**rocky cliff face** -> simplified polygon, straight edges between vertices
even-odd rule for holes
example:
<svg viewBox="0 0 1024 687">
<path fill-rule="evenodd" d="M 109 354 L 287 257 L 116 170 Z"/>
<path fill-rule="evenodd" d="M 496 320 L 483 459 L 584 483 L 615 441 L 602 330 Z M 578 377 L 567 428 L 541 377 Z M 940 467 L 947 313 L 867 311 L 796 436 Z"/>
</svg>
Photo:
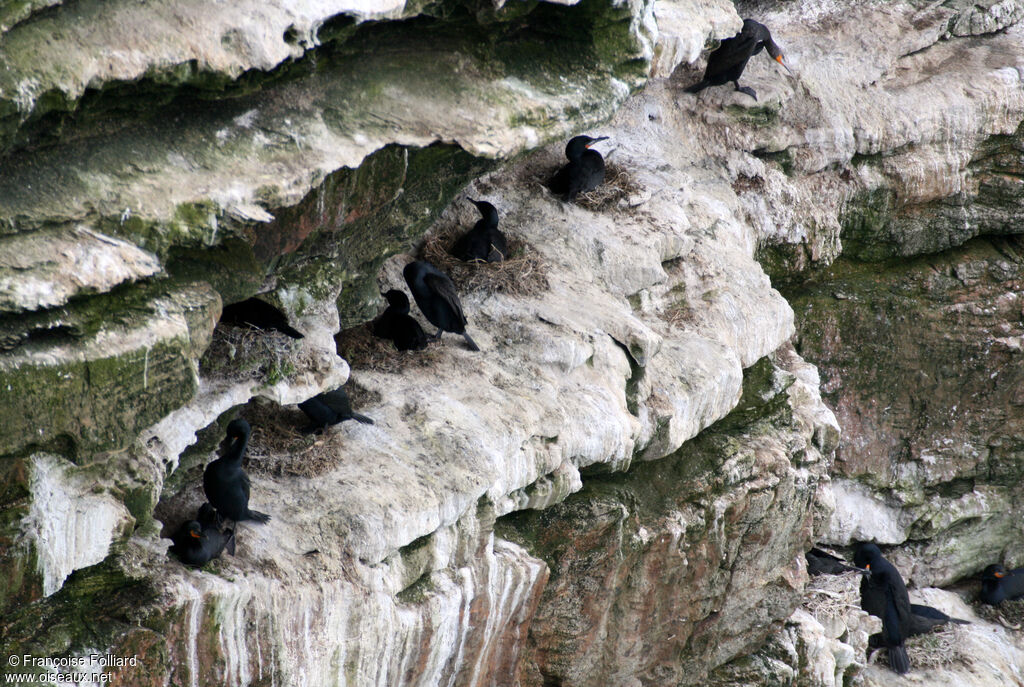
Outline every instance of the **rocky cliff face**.
<svg viewBox="0 0 1024 687">
<path fill-rule="evenodd" d="M 951 584 L 999 558 L 1019 565 L 1021 532 L 1019 225 L 1024 5 L 1013 2 L 733 3 L 722 0 L 550 3 L 155 3 L 70 1 L 0 4 L 0 390 L 2 642 L 6 654 L 53 656 L 101 651 L 139 656 L 146 669 L 119 668 L 127 684 L 489 685 L 890 684 L 891 674 L 863 662 L 870 621 L 860 611 L 825 617 L 798 608 L 808 595 L 802 553 L 815 541 L 877 540 L 915 586 Z M 465 196 L 491 200 L 516 247 L 510 264 L 455 273 L 480 354 L 448 336 L 422 354 L 386 352 L 361 329 L 408 261 L 473 221 Z M 273 514 L 269 525 L 240 524 L 237 552 L 194 571 L 167 557 L 165 537 L 202 502 L 201 476 L 228 419 L 240 414 L 255 425 L 249 463 L 253 507 Z M 796 76 L 757 56 L 744 74 L 759 100 L 720 86 L 693 97 L 681 89 L 700 77 L 702 47 L 737 30 L 744 15 L 769 24 Z M 582 130 L 609 136 L 606 191 L 570 206 L 541 185 L 560 163 L 565 138 Z M 995 660 L 982 659 L 992 628 L 975 617 L 973 664 L 928 667 L 931 684 L 1016 684 L 1023 649 L 1019 635 L 999 633 Z M 375 425 L 345 424 L 305 440 L 293 404 L 348 380 L 356 405 Z M 282 308 L 304 339 L 217 325 L 223 306 L 256 295 Z M 970 614 L 958 599 L 927 589 L 951 614 Z"/>
</svg>

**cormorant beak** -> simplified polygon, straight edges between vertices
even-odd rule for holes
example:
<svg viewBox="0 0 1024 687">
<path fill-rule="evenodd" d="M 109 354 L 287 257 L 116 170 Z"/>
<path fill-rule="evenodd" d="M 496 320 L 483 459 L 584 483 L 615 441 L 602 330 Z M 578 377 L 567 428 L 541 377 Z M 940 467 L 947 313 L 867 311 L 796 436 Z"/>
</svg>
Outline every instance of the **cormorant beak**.
<svg viewBox="0 0 1024 687">
<path fill-rule="evenodd" d="M 850 566 L 852 567 L 858 572 L 864 575 L 871 575 L 871 573 L 869 569 L 869 566 L 865 568 L 861 568 L 854 566 Z"/>
<path fill-rule="evenodd" d="M 191 537 L 197 539 L 201 539 L 201 534 L 193 530 L 189 532 L 189 533 Z"/>
<path fill-rule="evenodd" d="M 870 564 L 866 564 L 864 570 L 870 572 Z"/>
<path fill-rule="evenodd" d="M 781 54 L 777 56 L 776 55 L 775 60 L 787 70 L 790 74 L 795 76 L 790 68 L 784 62 Z"/>
<path fill-rule="evenodd" d="M 610 137 L 606 136 L 602 136 L 604 137 L 599 137 L 592 140 L 585 145 L 585 147 L 589 149 L 592 146 L 596 143 L 603 140 L 606 140 Z"/>
<path fill-rule="evenodd" d="M 1005 573 L 1000 572 L 996 572 L 992 574 L 997 578 L 1003 578 L 1005 575 Z"/>
</svg>

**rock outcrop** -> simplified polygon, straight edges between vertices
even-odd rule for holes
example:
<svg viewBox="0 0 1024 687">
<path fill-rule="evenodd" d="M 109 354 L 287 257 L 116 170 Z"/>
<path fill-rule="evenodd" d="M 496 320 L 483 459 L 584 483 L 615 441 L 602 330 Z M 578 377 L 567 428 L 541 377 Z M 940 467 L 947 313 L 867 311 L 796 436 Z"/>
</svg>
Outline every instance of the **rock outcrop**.
<svg viewBox="0 0 1024 687">
<path fill-rule="evenodd" d="M 0 647 L 16 655 L 138 654 L 146 671 L 121 666 L 114 679 L 130 684 L 491 685 L 891 684 L 892 675 L 863 657 L 873 620 L 849 609 L 825 617 L 801 606 L 807 581 L 802 554 L 814 541 L 878 540 L 914 587 L 949 584 L 997 559 L 1022 560 L 1019 241 L 1024 2 L 738 2 L 702 0 L 554 3 L 366 3 L 0 2 L 0 375 L 0 570 Z M 381 289 L 403 288 L 402 266 L 471 221 L 466 195 L 495 203 L 514 246 L 509 264 L 454 272 L 480 353 L 447 336 L 420 354 L 377 349 L 362 325 L 379 309 Z M 269 525 L 239 524 L 237 552 L 194 571 L 167 557 L 167 534 L 202 502 L 201 475 L 229 419 L 240 414 L 252 422 L 252 507 L 272 513 Z M 797 76 L 756 55 L 745 72 L 760 101 L 724 87 L 686 95 L 708 41 L 732 35 L 751 14 L 770 24 Z M 571 133 L 606 134 L 607 183 L 599 194 L 565 205 L 544 188 Z M 1021 640 L 977 621 L 961 638 L 972 652 L 995 636 L 991 660 L 926 673 L 929 684 L 1017 684 Z M 356 404 L 376 424 L 345 423 L 307 440 L 291 405 L 347 381 Z M 281 309 L 304 339 L 219 324 L 222 307 L 258 295 Z M 953 593 L 923 589 L 924 601 L 976 620 Z"/>
</svg>

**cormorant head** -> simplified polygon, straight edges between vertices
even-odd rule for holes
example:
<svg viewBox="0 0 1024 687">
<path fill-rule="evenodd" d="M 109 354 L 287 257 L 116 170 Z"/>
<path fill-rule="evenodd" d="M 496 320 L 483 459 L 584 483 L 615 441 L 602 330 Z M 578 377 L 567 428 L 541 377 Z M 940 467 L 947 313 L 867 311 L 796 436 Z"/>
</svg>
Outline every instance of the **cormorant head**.
<svg viewBox="0 0 1024 687">
<path fill-rule="evenodd" d="M 186 526 L 188 531 L 188 536 L 193 539 L 199 540 L 202 536 L 202 528 L 198 521 L 189 521 Z"/>
<path fill-rule="evenodd" d="M 390 307 L 394 308 L 400 312 L 408 314 L 410 310 L 410 303 L 408 297 L 403 291 L 395 289 L 391 289 L 383 295 L 387 301 Z"/>
<path fill-rule="evenodd" d="M 594 138 L 583 135 L 572 138 L 568 143 L 565 152 L 567 158 L 572 161 L 580 158 L 585 150 L 589 148 L 597 142 L 610 138 L 606 136 Z"/>
<path fill-rule="evenodd" d="M 859 568 L 870 570 L 872 564 L 877 558 L 881 558 L 882 554 L 879 548 L 874 543 L 860 543 L 857 547 L 854 558 L 854 565 Z"/>
<path fill-rule="evenodd" d="M 498 213 L 495 207 L 490 203 L 486 201 L 480 201 L 466 198 L 476 206 L 487 226 L 496 227 L 498 223 Z"/>
<path fill-rule="evenodd" d="M 248 422 L 244 419 L 238 418 L 229 423 L 226 432 L 227 437 L 232 438 L 247 438 L 251 432 L 251 428 Z"/>
<path fill-rule="evenodd" d="M 1006 572 L 1004 566 L 997 564 L 986 566 L 982 574 L 982 580 L 997 580 L 1005 576 Z"/>
<path fill-rule="evenodd" d="M 221 517 L 210 503 L 206 502 L 200 508 L 195 519 L 204 527 L 210 527 L 219 528 L 221 524 Z"/>
</svg>

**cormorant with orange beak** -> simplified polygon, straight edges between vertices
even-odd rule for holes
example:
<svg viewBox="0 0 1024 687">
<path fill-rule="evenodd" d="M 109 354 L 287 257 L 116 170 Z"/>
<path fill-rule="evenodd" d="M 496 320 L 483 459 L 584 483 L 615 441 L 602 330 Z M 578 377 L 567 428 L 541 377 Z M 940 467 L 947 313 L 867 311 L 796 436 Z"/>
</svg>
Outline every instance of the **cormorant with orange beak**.
<svg viewBox="0 0 1024 687">
<path fill-rule="evenodd" d="M 773 40 L 767 27 L 753 19 L 745 19 L 741 30 L 736 36 L 723 40 L 718 48 L 710 54 L 703 79 L 685 90 L 690 93 L 696 93 L 710 86 L 723 85 L 732 81 L 736 90 L 749 95 L 757 101 L 756 91 L 749 87 L 741 87 L 738 81 L 750 58 L 765 49 L 770 57 L 792 73 L 783 61 L 782 51 Z"/>
<path fill-rule="evenodd" d="M 1024 568 L 1017 568 L 1008 572 L 1002 565 L 994 564 L 986 567 L 982 574 L 982 588 L 980 597 L 983 602 L 992 605 L 997 605 L 1006 600 L 1011 600 L 1024 597 Z"/>
</svg>

